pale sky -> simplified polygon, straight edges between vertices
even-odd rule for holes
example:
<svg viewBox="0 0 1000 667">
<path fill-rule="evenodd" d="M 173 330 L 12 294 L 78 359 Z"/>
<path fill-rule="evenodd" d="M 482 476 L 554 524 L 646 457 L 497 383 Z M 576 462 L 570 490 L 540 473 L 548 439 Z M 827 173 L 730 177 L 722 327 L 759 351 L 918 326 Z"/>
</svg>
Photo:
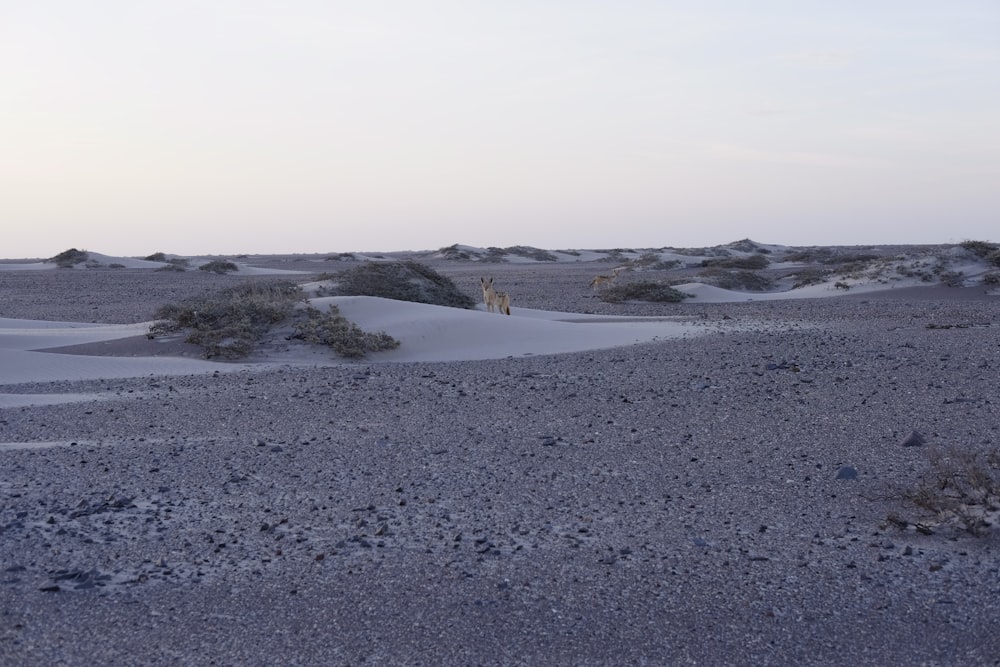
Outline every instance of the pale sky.
<svg viewBox="0 0 1000 667">
<path fill-rule="evenodd" d="M 264 253 L 423 250 L 459 243 L 482 246 L 530 245 L 549 249 L 715 245 L 744 238 L 790 245 L 957 242 L 968 239 L 1000 241 L 1000 3 L 995 0 L 689 0 L 507 0 L 503 2 L 428 0 L 0 0 L 0 258 L 49 257 L 70 247 L 117 255 Z"/>
</svg>

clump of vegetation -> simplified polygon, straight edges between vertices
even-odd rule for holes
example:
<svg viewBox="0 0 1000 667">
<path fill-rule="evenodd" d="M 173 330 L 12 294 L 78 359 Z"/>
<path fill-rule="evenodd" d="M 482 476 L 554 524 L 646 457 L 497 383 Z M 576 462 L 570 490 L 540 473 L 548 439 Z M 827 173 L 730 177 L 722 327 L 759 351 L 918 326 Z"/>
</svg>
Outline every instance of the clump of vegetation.
<svg viewBox="0 0 1000 667">
<path fill-rule="evenodd" d="M 758 245 L 758 244 L 749 239 L 744 239 L 728 244 L 730 248 L 737 251 L 750 253 L 753 252 L 764 254 L 770 254 L 771 250 Z"/>
<path fill-rule="evenodd" d="M 514 255 L 541 262 L 554 262 L 559 259 L 548 251 L 528 246 L 513 246 L 505 248 L 491 247 L 488 248 L 486 253 L 480 261 L 498 263 L 507 261 L 506 255 Z"/>
<path fill-rule="evenodd" d="M 474 308 L 476 302 L 457 287 L 451 279 L 418 262 L 407 261 L 403 262 L 370 262 L 333 274 L 333 285 L 324 291 L 325 295 L 348 296 L 370 296 L 468 309 Z"/>
<path fill-rule="evenodd" d="M 600 259 L 601 262 L 607 262 L 620 264 L 629 261 L 627 253 L 634 253 L 633 250 L 618 248 L 595 251 L 606 253 L 606 256 Z"/>
<path fill-rule="evenodd" d="M 330 305 L 328 312 L 324 313 L 317 309 L 310 307 L 305 309 L 305 319 L 296 323 L 294 338 L 329 347 L 339 355 L 351 358 L 360 358 L 367 353 L 394 349 L 400 346 L 400 342 L 384 332 L 372 333 L 364 331 L 354 323 L 346 319 L 335 305 Z"/>
<path fill-rule="evenodd" d="M 655 252 L 645 252 L 637 258 L 625 260 L 624 265 L 629 268 L 641 268 L 653 270 L 669 270 L 679 266 L 683 263 L 677 259 L 666 261 L 662 260 L 660 255 Z"/>
<path fill-rule="evenodd" d="M 818 269 L 806 269 L 794 274 L 795 281 L 793 285 L 793 289 L 797 289 L 803 287 L 812 285 L 825 283 L 827 279 L 831 274 L 830 270 Z"/>
<path fill-rule="evenodd" d="M 212 260 L 200 266 L 199 269 L 205 271 L 210 271 L 219 274 L 223 274 L 238 271 L 239 267 L 233 262 L 226 260 Z"/>
<path fill-rule="evenodd" d="M 78 264 L 85 262 L 89 259 L 89 255 L 86 251 L 82 251 L 75 248 L 70 248 L 49 259 L 48 261 L 56 264 L 60 268 L 71 268 Z"/>
<path fill-rule="evenodd" d="M 277 282 L 266 284 L 248 283 L 223 290 L 214 295 L 196 298 L 159 308 L 154 315 L 155 320 L 150 329 L 150 337 L 187 330 L 186 342 L 202 346 L 206 358 L 219 357 L 233 359 L 247 356 L 256 344 L 273 326 L 289 317 L 297 304 L 305 300 L 301 288 L 289 282 Z"/>
<path fill-rule="evenodd" d="M 723 289 L 745 291 L 767 291 L 773 287 L 773 280 L 750 271 L 730 271 L 717 267 L 713 267 L 701 272 L 699 276 L 714 285 Z"/>
<path fill-rule="evenodd" d="M 903 500 L 929 514 L 928 520 L 911 522 L 893 514 L 888 517 L 890 521 L 904 528 L 913 527 L 919 531 L 929 534 L 941 525 L 954 525 L 974 536 L 983 536 L 1000 517 L 1000 448 L 995 447 L 987 451 L 980 451 L 952 446 L 945 448 L 932 447 L 928 449 L 929 469 L 915 489 L 901 492 Z"/>
<path fill-rule="evenodd" d="M 166 262 L 167 260 L 165 253 L 161 252 L 156 252 L 152 254 L 144 258 L 144 259 L 148 261 L 161 262 Z"/>
<path fill-rule="evenodd" d="M 472 255 L 467 251 L 460 248 L 458 244 L 454 244 L 450 246 L 439 248 L 438 253 L 444 258 L 450 260 L 463 260 L 467 261 L 472 259 Z"/>
<path fill-rule="evenodd" d="M 610 303 L 619 303 L 629 301 L 668 302 L 675 303 L 691 297 L 692 295 L 682 292 L 667 284 L 651 281 L 635 281 L 627 283 L 613 285 L 601 291 L 599 295 L 601 300 Z"/>
<path fill-rule="evenodd" d="M 959 245 L 981 258 L 996 266 L 1000 267 L 1000 245 L 984 241 L 970 240 L 966 240 Z"/>
<path fill-rule="evenodd" d="M 743 257 L 712 258 L 703 260 L 700 266 L 732 269 L 759 270 L 767 268 L 770 263 L 767 257 L 761 254 L 756 254 Z"/>
<path fill-rule="evenodd" d="M 333 254 L 325 258 L 325 261 L 353 261 L 357 259 L 353 253 L 347 252 Z"/>
<path fill-rule="evenodd" d="M 161 272 L 183 272 L 186 270 L 184 266 L 180 264 L 174 263 L 170 263 L 158 268 L 154 271 Z"/>
<path fill-rule="evenodd" d="M 982 276 L 982 280 L 983 284 L 987 285 L 992 286 L 1000 285 L 1000 272 L 994 271 Z"/>
</svg>

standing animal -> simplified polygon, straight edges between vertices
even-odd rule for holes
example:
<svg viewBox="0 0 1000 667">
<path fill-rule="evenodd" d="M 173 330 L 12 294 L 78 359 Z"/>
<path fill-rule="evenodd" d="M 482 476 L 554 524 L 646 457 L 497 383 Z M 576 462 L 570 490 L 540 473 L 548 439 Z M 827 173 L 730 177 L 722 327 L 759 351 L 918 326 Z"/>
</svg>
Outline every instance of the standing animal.
<svg viewBox="0 0 1000 667">
<path fill-rule="evenodd" d="M 496 291 L 493 285 L 493 276 L 488 279 L 480 277 L 483 294 L 484 302 L 489 313 L 496 311 L 510 316 L 510 297 L 508 293 Z"/>
<path fill-rule="evenodd" d="M 496 296 L 497 300 L 496 304 L 500 312 L 509 316 L 510 314 L 510 295 L 506 292 L 496 292 Z"/>
<path fill-rule="evenodd" d="M 614 281 L 625 267 L 616 267 L 610 275 L 604 274 L 600 274 L 595 276 L 590 283 L 590 287 L 596 290 L 602 286 L 610 283 Z"/>
<path fill-rule="evenodd" d="M 483 298 L 488 312 L 493 312 L 497 304 L 497 293 L 493 286 L 493 276 L 488 280 L 482 277 L 480 279 L 483 292 Z"/>
</svg>

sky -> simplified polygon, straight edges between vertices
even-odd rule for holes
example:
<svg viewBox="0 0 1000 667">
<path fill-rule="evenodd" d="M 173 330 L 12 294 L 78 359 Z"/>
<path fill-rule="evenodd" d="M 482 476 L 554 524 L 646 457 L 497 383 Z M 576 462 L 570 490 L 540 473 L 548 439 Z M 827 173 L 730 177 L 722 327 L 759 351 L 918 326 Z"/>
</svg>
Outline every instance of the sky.
<svg viewBox="0 0 1000 667">
<path fill-rule="evenodd" d="M 478 246 L 529 245 L 547 249 L 703 247 L 744 239 L 789 245 L 850 245 L 1000 240 L 1000 9 L 997 0 L 696 0 L 505 0 L 348 0 L 0 0 L 0 258 L 49 257 L 71 247 L 113 255 L 353 252 L 433 249 L 457 243 Z"/>
</svg>

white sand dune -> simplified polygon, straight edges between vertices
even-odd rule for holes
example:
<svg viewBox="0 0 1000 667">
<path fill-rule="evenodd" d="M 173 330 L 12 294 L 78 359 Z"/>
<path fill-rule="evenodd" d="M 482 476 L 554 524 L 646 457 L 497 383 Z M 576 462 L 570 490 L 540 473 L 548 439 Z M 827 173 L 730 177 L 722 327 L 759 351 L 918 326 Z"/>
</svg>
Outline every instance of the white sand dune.
<svg viewBox="0 0 1000 667">
<path fill-rule="evenodd" d="M 564 353 L 607 348 L 701 333 L 707 328 L 674 318 L 627 318 L 517 309 L 511 317 L 473 309 L 468 310 L 370 297 L 326 297 L 311 301 L 319 309 L 335 303 L 343 315 L 367 331 L 385 331 L 402 343 L 396 350 L 370 354 L 366 363 L 396 362 L 463 361 Z M 73 354 L 55 350 L 69 346 L 129 339 L 146 334 L 150 323 L 104 325 L 0 318 L 0 385 L 30 383 L 226 372 L 290 363 L 349 363 L 331 356 L 277 356 L 252 363 L 218 362 L 174 356 L 128 356 Z M 52 395 L 0 394 L 0 407 L 61 402 Z M 81 400 L 78 394 L 66 394 L 62 400 Z"/>
<path fill-rule="evenodd" d="M 702 332 L 694 324 L 680 322 L 677 318 L 629 318 L 587 315 L 514 308 L 511 316 L 488 313 L 480 307 L 474 311 L 423 304 L 394 301 L 373 297 L 328 297 L 313 300 L 313 305 L 322 308 L 328 303 L 337 305 L 343 315 L 367 331 L 385 331 L 402 343 L 398 349 L 372 355 L 380 361 L 462 361 L 565 353 L 622 346 L 659 339 L 672 338 Z"/>
</svg>

